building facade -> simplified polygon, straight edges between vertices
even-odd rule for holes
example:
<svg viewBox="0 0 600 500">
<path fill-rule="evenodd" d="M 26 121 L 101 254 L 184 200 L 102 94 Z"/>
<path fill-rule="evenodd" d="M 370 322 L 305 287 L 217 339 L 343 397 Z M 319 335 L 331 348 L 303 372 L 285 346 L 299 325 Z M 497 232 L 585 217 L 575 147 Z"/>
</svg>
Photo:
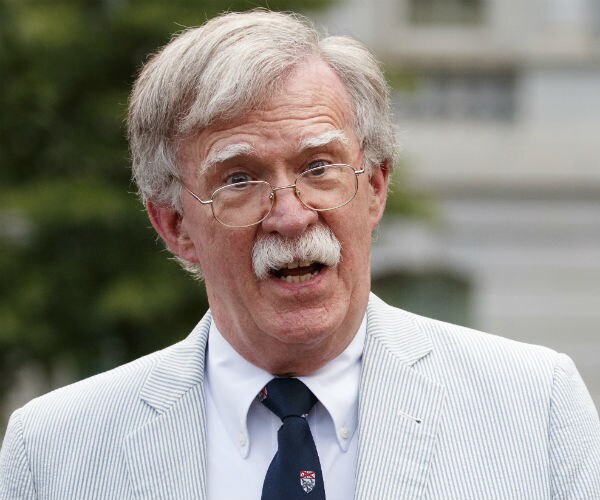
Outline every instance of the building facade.
<svg viewBox="0 0 600 500">
<path fill-rule="evenodd" d="M 420 311 L 521 341 L 546 345 L 573 357 L 596 402 L 600 407 L 600 138 L 600 2 L 594 0 L 376 0 L 369 2 L 349 0 L 338 3 L 323 22 L 333 32 L 352 34 L 374 49 L 387 68 L 393 87 L 402 164 L 408 165 L 400 181 L 430 200 L 433 216 L 423 219 L 388 218 L 379 232 L 373 257 L 374 277 L 397 276 L 397 290 L 406 282 L 412 288 L 420 275 L 427 282 Z M 401 301 L 414 294 L 410 290 L 398 293 Z"/>
</svg>

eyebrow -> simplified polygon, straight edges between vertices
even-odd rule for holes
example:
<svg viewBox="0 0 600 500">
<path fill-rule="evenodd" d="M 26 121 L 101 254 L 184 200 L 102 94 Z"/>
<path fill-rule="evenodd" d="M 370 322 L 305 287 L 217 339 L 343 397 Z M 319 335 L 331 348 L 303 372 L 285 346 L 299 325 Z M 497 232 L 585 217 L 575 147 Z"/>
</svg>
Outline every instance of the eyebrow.
<svg viewBox="0 0 600 500">
<path fill-rule="evenodd" d="M 344 145 L 348 144 L 349 140 L 345 133 L 341 130 L 332 130 L 317 136 L 311 137 L 303 137 L 298 141 L 297 150 L 300 151 L 321 147 L 334 143 L 339 143 Z"/>
<path fill-rule="evenodd" d="M 217 148 L 209 150 L 207 158 L 199 164 L 199 175 L 205 174 L 211 167 L 239 156 L 252 156 L 257 154 L 255 149 L 251 144 L 244 142 L 226 145 L 224 148 Z M 316 136 L 308 137 L 303 137 L 299 140 L 296 148 L 298 152 L 325 146 L 334 143 L 347 144 L 349 141 L 345 133 L 341 130 L 332 130 Z"/>
<path fill-rule="evenodd" d="M 239 156 L 248 155 L 256 155 L 256 150 L 251 144 L 243 142 L 239 143 L 230 144 L 222 148 L 217 148 L 209 150 L 207 158 L 199 164 L 199 173 L 202 174 L 206 173 L 209 169 L 215 165 L 232 159 Z"/>
</svg>

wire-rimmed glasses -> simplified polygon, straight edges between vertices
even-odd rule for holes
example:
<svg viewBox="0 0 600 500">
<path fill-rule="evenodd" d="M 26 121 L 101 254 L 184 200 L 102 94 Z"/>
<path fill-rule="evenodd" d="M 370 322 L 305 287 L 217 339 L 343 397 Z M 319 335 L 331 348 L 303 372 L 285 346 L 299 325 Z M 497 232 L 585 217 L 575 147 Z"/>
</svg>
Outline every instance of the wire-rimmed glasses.
<svg viewBox="0 0 600 500">
<path fill-rule="evenodd" d="M 183 184 L 184 189 L 200 203 L 204 205 L 211 205 L 212 213 L 216 220 L 227 227 L 238 228 L 252 226 L 258 224 L 267 218 L 271 211 L 275 201 L 276 192 L 285 189 L 293 189 L 298 200 L 307 208 L 318 212 L 334 210 L 348 204 L 356 195 L 358 188 L 358 175 L 365 173 L 365 168 L 357 170 L 346 164 L 328 164 L 306 170 L 296 177 L 294 183 L 286 186 L 274 187 L 268 182 L 263 180 L 238 182 L 220 187 L 213 192 L 209 200 L 203 200 Z"/>
</svg>

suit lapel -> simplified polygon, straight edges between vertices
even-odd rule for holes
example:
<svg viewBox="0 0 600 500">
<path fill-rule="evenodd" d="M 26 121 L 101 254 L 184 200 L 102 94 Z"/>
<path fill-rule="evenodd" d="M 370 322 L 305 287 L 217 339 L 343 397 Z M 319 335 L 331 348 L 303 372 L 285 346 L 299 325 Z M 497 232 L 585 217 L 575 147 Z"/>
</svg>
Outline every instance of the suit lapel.
<svg viewBox="0 0 600 500">
<path fill-rule="evenodd" d="M 416 365 L 433 350 L 430 341 L 417 327 L 409 314 L 388 306 L 372 295 L 367 314 L 367 335 L 363 357 L 359 403 L 359 443 L 357 466 L 356 499 L 383 498 L 387 500 L 422 498 L 425 493 L 445 396 L 445 387 L 421 374 Z M 211 318 L 209 312 L 188 338 L 165 351 L 159 362 L 149 375 L 140 397 L 156 412 L 154 418 L 128 435 L 124 442 L 124 453 L 128 466 L 134 497 L 139 500 L 166 498 L 206 500 L 206 446 L 205 401 L 203 385 L 205 352 Z"/>
<path fill-rule="evenodd" d="M 163 352 L 159 362 L 150 373 L 141 393 L 142 400 L 156 411 L 154 418 L 127 436 L 124 442 L 124 450 L 135 499 L 149 499 L 168 498 L 206 500 L 206 439 L 204 382 L 204 364 L 206 345 L 211 319 L 208 312 L 188 338 Z"/>
<path fill-rule="evenodd" d="M 372 295 L 367 314 L 367 335 L 364 352 L 359 401 L 359 443 L 357 469 L 356 499 L 378 498 L 393 499 L 421 499 L 425 493 L 445 396 L 445 388 L 418 371 L 418 363 L 431 353 L 432 346 L 428 337 L 420 331 L 409 314 L 387 305 Z"/>
</svg>

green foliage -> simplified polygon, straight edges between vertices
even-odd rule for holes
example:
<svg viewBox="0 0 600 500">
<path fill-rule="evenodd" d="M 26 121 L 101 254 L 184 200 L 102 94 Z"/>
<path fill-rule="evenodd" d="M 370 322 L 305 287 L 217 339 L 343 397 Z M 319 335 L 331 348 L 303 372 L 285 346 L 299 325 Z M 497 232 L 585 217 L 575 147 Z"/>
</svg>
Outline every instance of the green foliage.
<svg viewBox="0 0 600 500">
<path fill-rule="evenodd" d="M 33 364 L 51 376 L 57 365 L 68 366 L 76 378 L 103 370 L 176 341 L 189 331 L 208 306 L 203 288 L 186 276 L 161 248 L 131 185 L 124 123 L 128 93 L 137 70 L 148 54 L 167 42 L 173 32 L 199 24 L 222 9 L 241 10 L 268 4 L 271 9 L 316 8 L 325 0 L 220 1 L 146 0 L 0 0 L 0 262 L 0 396 L 14 381 L 14 375 L 24 364 Z"/>
<path fill-rule="evenodd" d="M 426 195 L 417 191 L 414 187 L 407 184 L 408 174 L 408 170 L 405 162 L 400 158 L 395 161 L 394 169 L 390 178 L 388 196 L 386 206 L 385 217 L 395 217 L 397 216 L 410 217 L 432 221 L 436 219 L 436 215 L 435 209 L 430 200 Z"/>
</svg>

